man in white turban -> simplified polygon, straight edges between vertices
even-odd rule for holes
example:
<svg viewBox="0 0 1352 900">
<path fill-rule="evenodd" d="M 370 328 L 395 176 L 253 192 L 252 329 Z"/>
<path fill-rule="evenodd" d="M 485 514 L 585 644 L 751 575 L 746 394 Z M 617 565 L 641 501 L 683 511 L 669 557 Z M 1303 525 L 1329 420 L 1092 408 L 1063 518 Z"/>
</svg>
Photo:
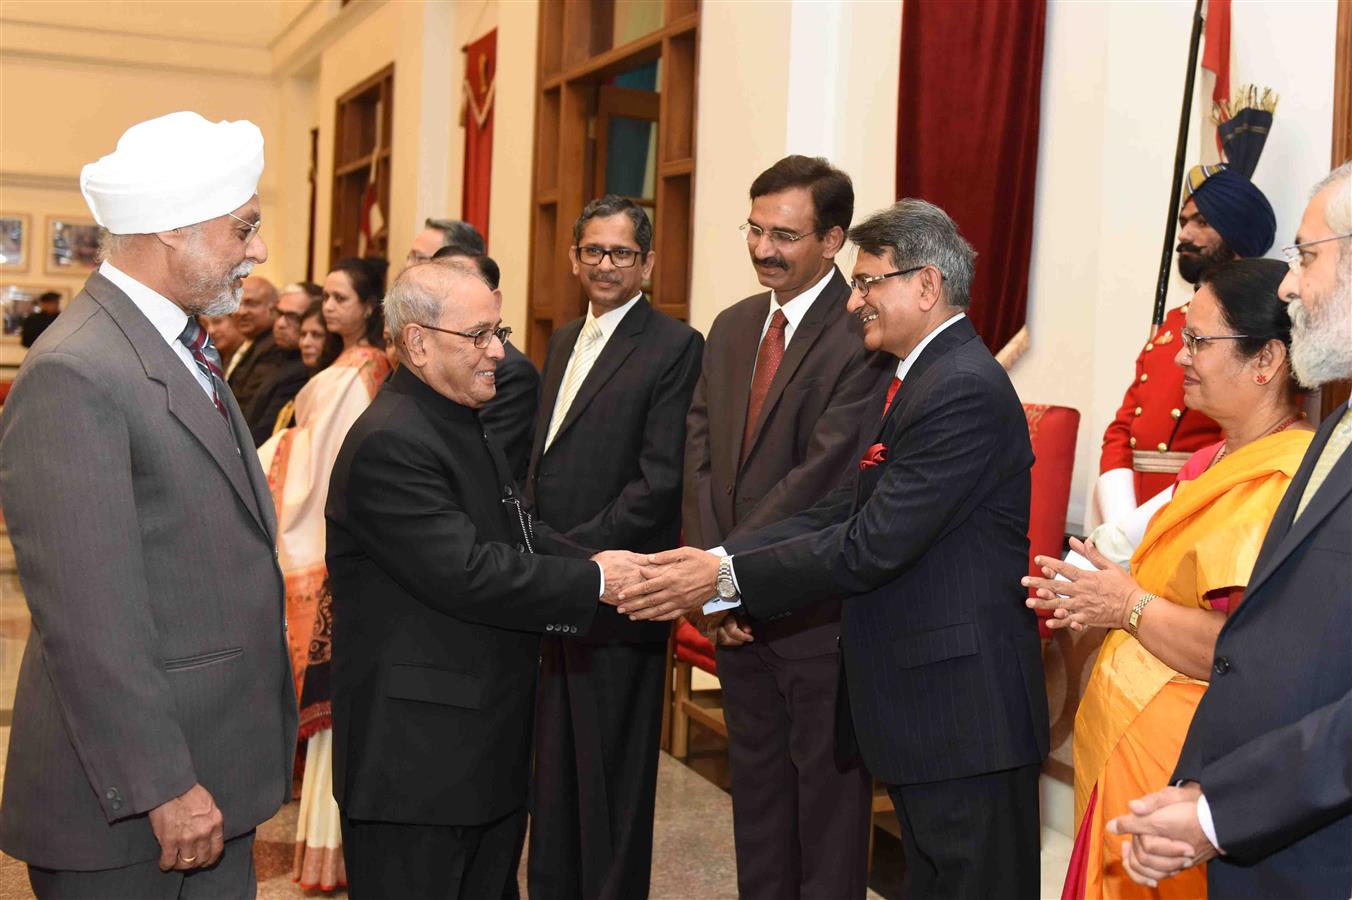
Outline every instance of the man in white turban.
<svg viewBox="0 0 1352 900">
<path fill-rule="evenodd" d="M 0 849 L 26 862 L 37 897 L 252 897 L 257 890 L 252 851 L 254 830 L 289 798 L 297 716 L 285 637 L 282 578 L 274 557 L 274 509 L 244 418 L 221 377 L 219 356 L 195 316 L 229 314 L 239 303 L 242 281 L 268 254 L 259 234 L 263 138 L 251 122 L 209 122 L 195 113 L 178 112 L 129 128 L 113 153 L 83 168 L 80 187 L 105 235 L 104 261 L 69 307 L 31 348 L 0 416 L 0 494 L 33 627 L 21 664 L 0 816 Z"/>
</svg>

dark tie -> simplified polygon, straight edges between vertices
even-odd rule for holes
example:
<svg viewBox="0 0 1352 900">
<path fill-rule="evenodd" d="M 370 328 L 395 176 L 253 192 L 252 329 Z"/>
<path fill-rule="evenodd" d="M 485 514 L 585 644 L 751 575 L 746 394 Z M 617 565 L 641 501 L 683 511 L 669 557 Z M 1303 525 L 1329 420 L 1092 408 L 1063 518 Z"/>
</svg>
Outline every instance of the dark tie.
<svg viewBox="0 0 1352 900">
<path fill-rule="evenodd" d="M 750 450 L 754 427 L 762 410 L 771 384 L 783 358 L 785 350 L 784 336 L 787 320 L 782 310 L 776 310 L 770 321 L 767 331 L 760 344 L 757 356 L 744 430 L 744 438 L 740 460 L 744 462 Z"/>
<path fill-rule="evenodd" d="M 218 384 L 224 381 L 220 356 L 210 339 L 205 329 L 200 326 L 194 317 L 189 316 L 186 325 L 177 339 L 188 349 L 200 371 L 205 375 L 211 385 L 211 398 L 217 409 L 228 424 L 229 420 L 227 411 L 219 395 Z"/>
<path fill-rule="evenodd" d="M 884 419 L 889 409 L 902 382 L 899 377 L 894 377 L 891 382 L 887 392 L 883 414 Z"/>
</svg>

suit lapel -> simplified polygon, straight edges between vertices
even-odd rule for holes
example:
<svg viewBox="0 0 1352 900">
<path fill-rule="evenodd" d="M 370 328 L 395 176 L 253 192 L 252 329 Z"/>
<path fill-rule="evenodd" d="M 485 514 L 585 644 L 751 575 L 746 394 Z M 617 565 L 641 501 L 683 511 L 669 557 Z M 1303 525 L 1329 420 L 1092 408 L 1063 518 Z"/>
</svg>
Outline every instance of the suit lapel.
<svg viewBox="0 0 1352 900">
<path fill-rule="evenodd" d="M 939 333 L 924 349 L 908 371 L 903 384 L 897 392 L 880 425 L 874 443 L 880 442 L 887 443 L 882 438 L 899 419 L 898 410 L 903 406 L 906 394 L 921 388 L 923 374 L 937 361 L 957 347 L 971 340 L 978 338 L 969 318 L 964 317 Z"/>
<path fill-rule="evenodd" d="M 845 302 L 848 290 L 838 268 L 826 286 L 795 328 L 780 365 L 768 389 L 765 402 L 754 425 L 750 450 L 754 448 L 765 423 L 781 397 L 786 386 L 823 330 L 829 312 L 836 304 Z"/>
<path fill-rule="evenodd" d="M 1245 593 L 1246 598 L 1234 615 L 1239 616 L 1248 605 L 1247 601 L 1319 524 L 1331 514 L 1336 505 L 1352 493 L 1352 451 L 1345 451 L 1330 472 L 1299 518 L 1293 521 L 1294 515 L 1319 457 L 1331 436 L 1334 428 L 1346 409 L 1345 404 L 1327 417 L 1308 449 L 1300 467 L 1289 486 L 1274 516 Z"/>
<path fill-rule="evenodd" d="M 645 296 L 623 318 L 596 359 L 568 409 L 551 448 L 557 445 L 560 439 L 573 425 L 604 386 L 614 375 L 637 346 L 638 339 L 652 313 Z"/>
<path fill-rule="evenodd" d="M 85 288 L 103 307 L 123 332 L 139 358 L 148 377 L 165 387 L 169 411 L 191 433 L 221 470 L 257 524 L 271 541 L 272 532 L 260 510 L 259 495 L 251 483 L 247 463 L 242 457 L 243 449 L 252 449 L 248 428 L 228 387 L 223 384 L 218 387 L 235 431 L 247 438 L 237 446 L 231 427 L 224 422 L 211 400 L 180 359 L 130 299 L 106 278 L 95 272 Z"/>
<path fill-rule="evenodd" d="M 736 477 L 740 467 L 741 449 L 744 437 L 751 385 L 755 362 L 761 338 L 760 329 L 769 313 L 770 293 L 765 293 L 763 303 L 748 304 L 755 317 L 748 317 L 733 329 L 729 347 L 728 389 L 730 401 L 727 406 L 728 419 L 723 423 L 725 434 L 735 435 L 735 439 L 729 441 L 727 448 L 730 454 L 730 471 Z"/>
</svg>

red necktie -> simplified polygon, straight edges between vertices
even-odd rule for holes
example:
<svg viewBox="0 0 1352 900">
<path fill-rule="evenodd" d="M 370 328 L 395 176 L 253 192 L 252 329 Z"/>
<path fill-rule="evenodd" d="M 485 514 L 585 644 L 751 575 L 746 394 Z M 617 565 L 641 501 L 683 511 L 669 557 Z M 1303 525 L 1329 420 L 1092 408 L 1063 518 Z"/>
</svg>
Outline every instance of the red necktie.
<svg viewBox="0 0 1352 900">
<path fill-rule="evenodd" d="M 784 337 L 787 320 L 782 310 L 776 310 L 770 321 L 767 331 L 760 344 L 757 356 L 744 431 L 743 445 L 740 460 L 744 462 L 750 449 L 754 426 L 758 419 L 772 382 L 785 353 Z"/>
<path fill-rule="evenodd" d="M 893 377 L 886 395 L 886 399 L 883 414 L 884 419 L 888 411 L 902 382 L 899 377 Z"/>
</svg>

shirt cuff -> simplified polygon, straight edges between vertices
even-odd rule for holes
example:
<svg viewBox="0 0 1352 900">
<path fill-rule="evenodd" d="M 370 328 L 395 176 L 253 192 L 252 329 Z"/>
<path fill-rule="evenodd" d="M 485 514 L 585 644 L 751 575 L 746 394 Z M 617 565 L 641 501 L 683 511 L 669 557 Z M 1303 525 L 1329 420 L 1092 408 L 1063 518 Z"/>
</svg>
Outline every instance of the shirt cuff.
<svg viewBox="0 0 1352 900">
<path fill-rule="evenodd" d="M 705 615 L 709 615 L 737 608 L 742 605 L 740 599 L 726 600 L 715 597 L 704 604 L 702 610 Z M 727 556 L 725 548 L 721 545 L 706 551 L 721 558 Z M 737 582 L 735 570 L 730 556 L 729 563 L 732 573 L 733 582 L 740 596 L 740 587 Z"/>
<path fill-rule="evenodd" d="M 1196 806 L 1196 815 L 1202 831 L 1211 844 L 1219 852 L 1223 852 L 1219 844 L 1211 811 L 1206 797 L 1203 793 L 1198 798 Z"/>
<path fill-rule="evenodd" d="M 599 562 L 594 561 L 598 568 L 600 576 L 600 588 L 598 597 L 605 595 L 605 585 L 606 587 L 604 569 Z"/>
</svg>

